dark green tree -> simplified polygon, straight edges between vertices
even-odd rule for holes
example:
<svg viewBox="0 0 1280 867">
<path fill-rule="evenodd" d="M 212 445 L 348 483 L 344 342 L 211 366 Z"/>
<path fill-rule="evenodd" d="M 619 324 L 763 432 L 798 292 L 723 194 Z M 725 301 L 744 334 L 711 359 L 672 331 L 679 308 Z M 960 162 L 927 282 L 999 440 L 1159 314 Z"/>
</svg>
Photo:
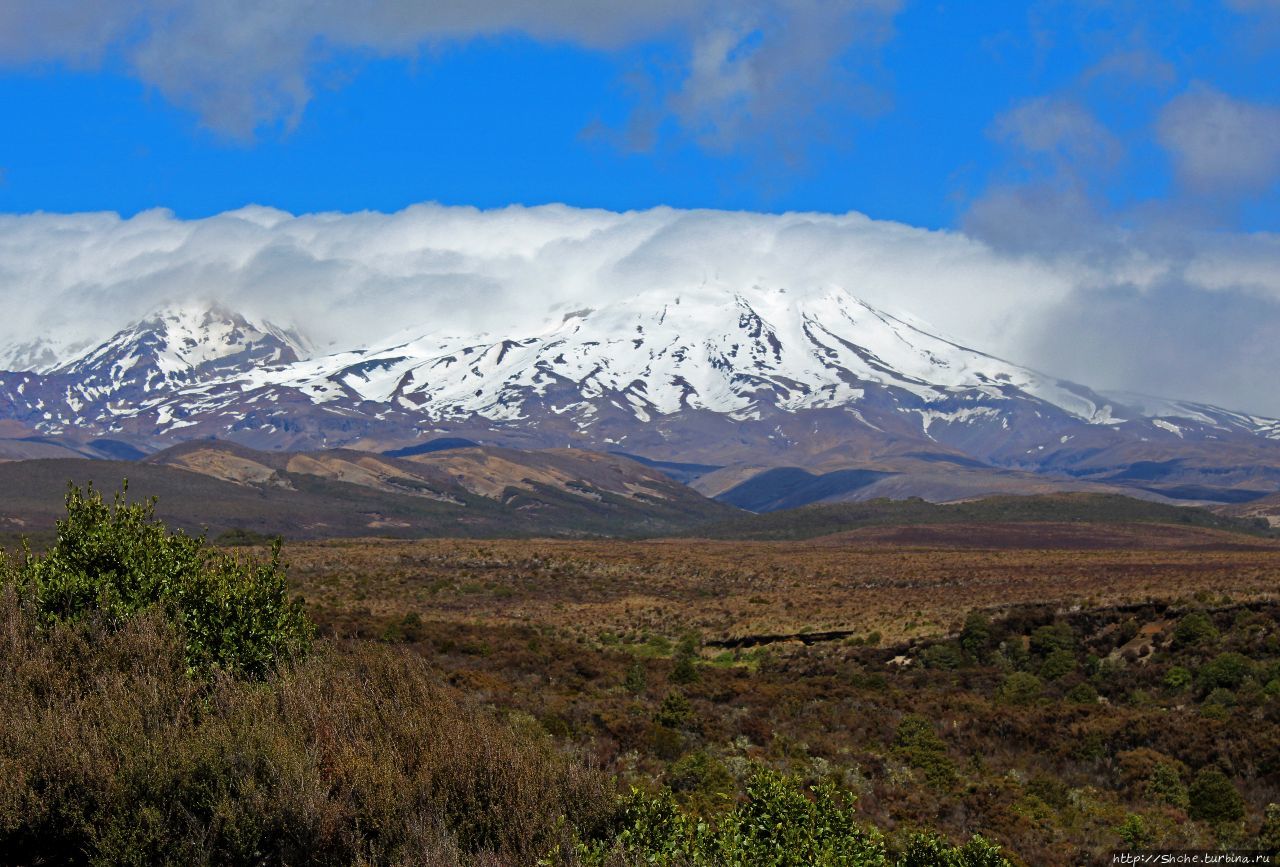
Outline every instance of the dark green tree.
<svg viewBox="0 0 1280 867">
<path fill-rule="evenodd" d="M 1211 767 L 1202 769 L 1196 776 L 1188 788 L 1189 814 L 1192 819 L 1203 821 L 1215 826 L 1237 821 L 1243 818 L 1245 806 L 1242 797 L 1228 777 L 1220 770 Z"/>
</svg>

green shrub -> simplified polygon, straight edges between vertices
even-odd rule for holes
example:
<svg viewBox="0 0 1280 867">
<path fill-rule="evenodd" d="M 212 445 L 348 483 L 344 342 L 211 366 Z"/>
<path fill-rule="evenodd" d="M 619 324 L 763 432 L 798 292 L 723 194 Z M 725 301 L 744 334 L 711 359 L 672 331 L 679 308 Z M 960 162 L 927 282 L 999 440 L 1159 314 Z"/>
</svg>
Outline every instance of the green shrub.
<svg viewBox="0 0 1280 867">
<path fill-rule="evenodd" d="M 1195 777 L 1188 789 L 1189 813 L 1192 819 L 1204 821 L 1212 825 L 1219 825 L 1240 820 L 1244 815 L 1244 800 L 1228 777 L 1216 768 L 1204 768 Z"/>
<path fill-rule="evenodd" d="M 885 863 L 883 844 L 879 832 L 864 829 L 855 822 L 851 808 L 853 800 L 830 784 L 819 784 L 806 792 L 797 779 L 762 769 L 756 772 L 747 783 L 746 800 L 721 825 L 712 850 L 717 857 L 710 863 L 774 865 L 778 867 L 832 866 L 869 867 Z"/>
<path fill-rule="evenodd" d="M 1121 825 L 1114 829 L 1130 850 L 1145 849 L 1151 847 L 1154 843 L 1154 836 L 1146 821 L 1140 814 L 1129 814 Z"/>
<path fill-rule="evenodd" d="M 776 865 L 780 867 L 807 865 L 885 865 L 884 847 L 876 833 L 863 831 L 855 825 L 845 805 L 827 788 L 815 789 L 812 801 L 795 780 L 759 769 L 747 783 L 747 800 L 714 825 L 693 820 L 679 809 L 669 791 L 653 796 L 634 789 L 619 813 L 617 826 L 607 837 L 581 846 L 581 858 L 587 865 L 604 865 L 618 860 L 663 865 Z"/>
<path fill-rule="evenodd" d="M 1181 648 L 1191 648 L 1215 644 L 1221 635 L 1210 617 L 1205 612 L 1193 611 L 1182 617 L 1175 628 L 1173 636 L 1174 646 Z"/>
<path fill-rule="evenodd" d="M 644 692 L 647 686 L 647 673 L 644 664 L 641 660 L 637 659 L 632 662 L 627 671 L 624 681 L 624 688 L 629 692 L 633 694 L 639 694 Z"/>
<path fill-rule="evenodd" d="M 682 639 L 677 648 L 674 659 L 674 665 L 669 677 L 670 683 L 681 684 L 688 684 L 696 681 L 701 677 L 696 664 L 697 654 L 702 641 L 695 635 L 689 634 Z"/>
<path fill-rule="evenodd" d="M 1032 674 L 1025 672 L 1014 672 L 1006 677 L 998 691 L 998 697 L 1002 702 L 1013 705 L 1029 705 L 1034 703 L 1041 697 L 1043 690 L 1042 683 L 1039 678 Z"/>
<path fill-rule="evenodd" d="M 666 777 L 667 786 L 676 794 L 683 807 L 696 814 L 705 814 L 713 812 L 731 802 L 736 791 L 736 782 L 724 765 L 702 750 L 684 756 L 671 765 Z"/>
<path fill-rule="evenodd" d="M 639 863 L 672 867 L 719 867 L 724 864 L 745 867 L 1002 867 L 1009 866 L 998 850 L 978 836 L 959 849 L 936 837 L 922 835 L 911 838 L 901 859 L 890 860 L 880 832 L 857 824 L 852 809 L 852 798 L 828 783 L 806 788 L 797 778 L 758 768 L 747 781 L 745 801 L 715 821 L 699 822 L 682 811 L 668 791 L 653 796 L 634 789 L 605 833 L 579 844 L 578 855 L 584 865 Z"/>
<path fill-rule="evenodd" d="M 1162 682 L 1166 688 L 1179 692 L 1187 688 L 1191 683 L 1193 678 L 1190 671 L 1184 667 L 1175 665 L 1168 670 Z"/>
<path fill-rule="evenodd" d="M 1221 688 L 1231 690 L 1238 688 L 1253 671 L 1253 666 L 1248 658 L 1238 652 L 1221 653 L 1199 668 L 1196 675 L 1197 684 L 1206 691 Z"/>
<path fill-rule="evenodd" d="M 1098 693 L 1096 689 L 1093 685 L 1086 681 L 1082 681 L 1070 689 L 1066 695 L 1066 699 L 1070 702 L 1076 704 L 1096 704 L 1098 700 Z"/>
<path fill-rule="evenodd" d="M 925 666 L 932 669 L 947 670 L 953 670 L 961 668 L 965 663 L 966 659 L 959 646 L 949 642 L 932 645 L 920 655 Z"/>
<path fill-rule="evenodd" d="M 1074 671 L 1077 663 L 1074 654 L 1067 650 L 1054 650 L 1047 657 L 1041 666 L 1039 674 L 1044 680 L 1056 680 Z"/>
<path fill-rule="evenodd" d="M 973 611 L 966 618 L 960 636 L 960 645 L 965 654 L 972 660 L 976 662 L 984 662 L 989 656 L 992 643 L 991 621 L 981 612 Z"/>
<path fill-rule="evenodd" d="M 1071 651 L 1075 644 L 1075 635 L 1071 627 L 1065 623 L 1056 623 L 1039 627 L 1033 631 L 1030 637 L 1030 649 L 1032 653 L 1041 657 L 1046 657 L 1057 651 Z"/>
<path fill-rule="evenodd" d="M 1261 849 L 1274 852 L 1280 851 L 1280 804 L 1268 803 L 1265 809 L 1263 822 L 1258 837 L 1258 844 Z"/>
<path fill-rule="evenodd" d="M 47 628 L 57 622 L 76 623 L 90 619 L 112 629 L 145 612 L 155 610 L 180 629 L 190 673 L 206 673 L 215 669 L 250 678 L 262 678 L 282 660 L 306 650 L 314 632 L 302 609 L 301 600 L 289 598 L 277 540 L 268 561 L 241 560 L 208 545 L 204 538 L 169 531 L 154 515 L 155 500 L 128 504 L 124 489 L 109 505 L 91 484 L 85 491 L 70 485 L 66 497 L 66 516 L 57 522 L 57 538 L 42 557 L 25 550 L 17 562 L 7 565 L 6 583 L 14 584 L 21 599 Z"/>
<path fill-rule="evenodd" d="M 1227 708 L 1233 707 L 1236 703 L 1236 697 L 1230 690 L 1220 687 L 1210 691 L 1205 697 L 1203 701 L 1203 705 Z"/>
<path fill-rule="evenodd" d="M 654 721 L 659 724 L 676 730 L 686 725 L 692 717 L 692 708 L 686 696 L 679 689 L 672 689 L 664 698 L 654 717 Z"/>
<path fill-rule="evenodd" d="M 1154 765 L 1145 786 L 1148 797 L 1155 801 L 1168 804 L 1181 809 L 1187 809 L 1189 805 L 1188 791 L 1177 768 L 1168 762 L 1159 762 Z"/>
<path fill-rule="evenodd" d="M 969 842 L 958 848 L 950 845 L 937 836 L 918 834 L 911 837 L 902 856 L 897 862 L 897 867 L 1008 867 L 1009 863 L 1000 853 L 999 847 L 993 845 L 980 836 L 974 836 Z"/>
<path fill-rule="evenodd" d="M 910 714 L 904 717 L 896 730 L 893 751 L 910 765 L 924 771 L 925 779 L 932 785 L 939 788 L 948 788 L 954 784 L 958 775 L 955 767 L 947 755 L 945 745 L 936 732 L 931 721 L 919 715 Z"/>
</svg>

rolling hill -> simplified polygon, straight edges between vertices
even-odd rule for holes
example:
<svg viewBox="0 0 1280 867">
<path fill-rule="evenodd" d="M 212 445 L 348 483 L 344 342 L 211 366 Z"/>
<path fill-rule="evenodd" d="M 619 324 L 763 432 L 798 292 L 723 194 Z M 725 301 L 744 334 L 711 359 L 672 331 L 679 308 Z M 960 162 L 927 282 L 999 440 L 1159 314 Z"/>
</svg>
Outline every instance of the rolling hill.
<svg viewBox="0 0 1280 867">
<path fill-rule="evenodd" d="M 300 538 L 359 536 L 627 536 L 676 532 L 735 512 L 640 464 L 620 457 L 575 450 L 532 452 L 476 447 L 397 458 L 347 450 L 306 453 L 267 453 L 225 443 L 192 442 L 134 462 L 54 458 L 0 463 L 0 531 L 10 536 L 48 531 L 62 510 L 61 500 L 68 481 L 112 492 L 127 478 L 132 495 L 158 497 L 160 517 L 189 530 L 207 529 L 213 535 L 232 530 Z"/>
</svg>

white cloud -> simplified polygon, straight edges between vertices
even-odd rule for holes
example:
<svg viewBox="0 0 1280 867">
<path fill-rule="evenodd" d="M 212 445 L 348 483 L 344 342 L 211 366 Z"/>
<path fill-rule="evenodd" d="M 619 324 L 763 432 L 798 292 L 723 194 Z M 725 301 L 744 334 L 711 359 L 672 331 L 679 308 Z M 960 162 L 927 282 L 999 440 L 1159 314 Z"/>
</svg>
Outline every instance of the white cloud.
<svg viewBox="0 0 1280 867">
<path fill-rule="evenodd" d="M 313 96 L 318 68 L 334 56 L 415 57 L 447 44 L 510 34 L 610 51 L 666 36 L 685 49 L 685 68 L 667 105 L 699 140 L 721 144 L 767 118 L 791 121 L 821 103 L 833 62 L 856 41 L 883 39 L 901 0 L 647 0 L 635 3 L 610 3 L 597 0 L 474 0 L 446 3 L 398 0 L 10 0 L 0 5 L 0 63 L 64 62 L 87 67 L 115 59 L 171 101 L 192 110 L 212 129 L 245 139 L 266 125 L 296 123 Z"/>
<path fill-rule="evenodd" d="M 1177 391 L 1171 396 L 1241 402 L 1246 409 L 1280 414 L 1280 397 L 1259 365 L 1270 360 L 1259 335 L 1280 332 L 1280 237 L 1267 235 L 1184 234 L 1168 249 L 1115 231 L 1105 258 L 1093 246 L 1052 250 L 998 249 L 962 233 L 924 230 L 855 214 L 765 214 L 661 209 L 621 213 L 556 206 L 490 210 L 421 204 L 393 214 L 373 213 L 292 215 L 258 206 L 190 222 L 156 210 L 125 219 L 111 213 L 0 216 L 0 300 L 6 311 L 0 334 L 10 346 L 44 333 L 96 340 L 167 300 L 209 299 L 301 329 L 322 347 L 349 348 L 407 330 L 468 332 L 480 329 L 517 333 L 538 324 L 551 304 L 591 305 L 652 288 L 689 288 L 710 281 L 730 287 L 839 285 L 873 303 L 917 315 L 969 345 L 1082 379 L 1136 390 Z M 1180 298 L 1217 306 L 1218 316 L 1172 317 L 1161 312 Z M 1252 323 L 1249 340 L 1237 346 L 1229 330 L 1242 321 Z M 1174 383 L 1167 358 L 1180 352 L 1189 362 Z M 1106 333 L 1108 352 L 1085 350 Z M 1233 349 L 1215 358 L 1212 346 Z"/>
<path fill-rule="evenodd" d="M 1236 99 L 1200 83 L 1174 99 L 1162 112 L 1157 127 L 1159 141 L 1172 155 L 1179 178 L 1194 192 L 1213 195 L 1234 194 L 1241 192 L 1262 193 L 1280 177 L 1280 107 L 1256 104 Z"/>
<path fill-rule="evenodd" d="M 1059 97 L 1039 97 L 1022 103 L 997 117 L 991 129 L 994 136 L 1011 144 L 1027 154 L 1044 156 L 1064 166 L 1083 164 L 1111 165 L 1118 159 L 1122 150 L 1119 142 L 1084 106 L 1072 100 Z"/>
</svg>

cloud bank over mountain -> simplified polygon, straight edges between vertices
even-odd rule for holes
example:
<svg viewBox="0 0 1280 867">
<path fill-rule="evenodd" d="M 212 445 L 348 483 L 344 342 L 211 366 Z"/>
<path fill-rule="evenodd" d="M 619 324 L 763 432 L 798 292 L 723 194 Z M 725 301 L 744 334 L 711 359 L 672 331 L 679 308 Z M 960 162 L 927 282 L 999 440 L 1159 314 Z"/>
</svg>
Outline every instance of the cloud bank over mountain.
<svg viewBox="0 0 1280 867">
<path fill-rule="evenodd" d="M 1165 246 L 1115 229 L 1089 244 L 1048 251 L 997 245 L 961 232 L 923 230 L 856 214 L 769 214 L 660 208 L 622 213 L 554 206 L 489 210 L 424 204 L 393 213 L 295 215 L 255 206 L 201 220 L 183 220 L 156 209 L 127 219 L 111 213 L 0 215 L 0 296 L 7 312 L 0 334 L 9 347 L 43 335 L 62 345 L 98 340 L 166 301 L 213 300 L 300 330 L 321 350 L 382 341 L 399 331 L 455 333 L 525 329 L 542 321 L 553 304 L 568 310 L 623 298 L 645 290 L 703 286 L 817 288 L 836 285 L 879 306 L 916 315 L 950 336 L 1047 372 L 1095 385 L 1209 401 L 1261 413 L 1280 414 L 1280 398 L 1271 375 L 1280 361 L 1280 236 L 1182 231 Z"/>
</svg>

